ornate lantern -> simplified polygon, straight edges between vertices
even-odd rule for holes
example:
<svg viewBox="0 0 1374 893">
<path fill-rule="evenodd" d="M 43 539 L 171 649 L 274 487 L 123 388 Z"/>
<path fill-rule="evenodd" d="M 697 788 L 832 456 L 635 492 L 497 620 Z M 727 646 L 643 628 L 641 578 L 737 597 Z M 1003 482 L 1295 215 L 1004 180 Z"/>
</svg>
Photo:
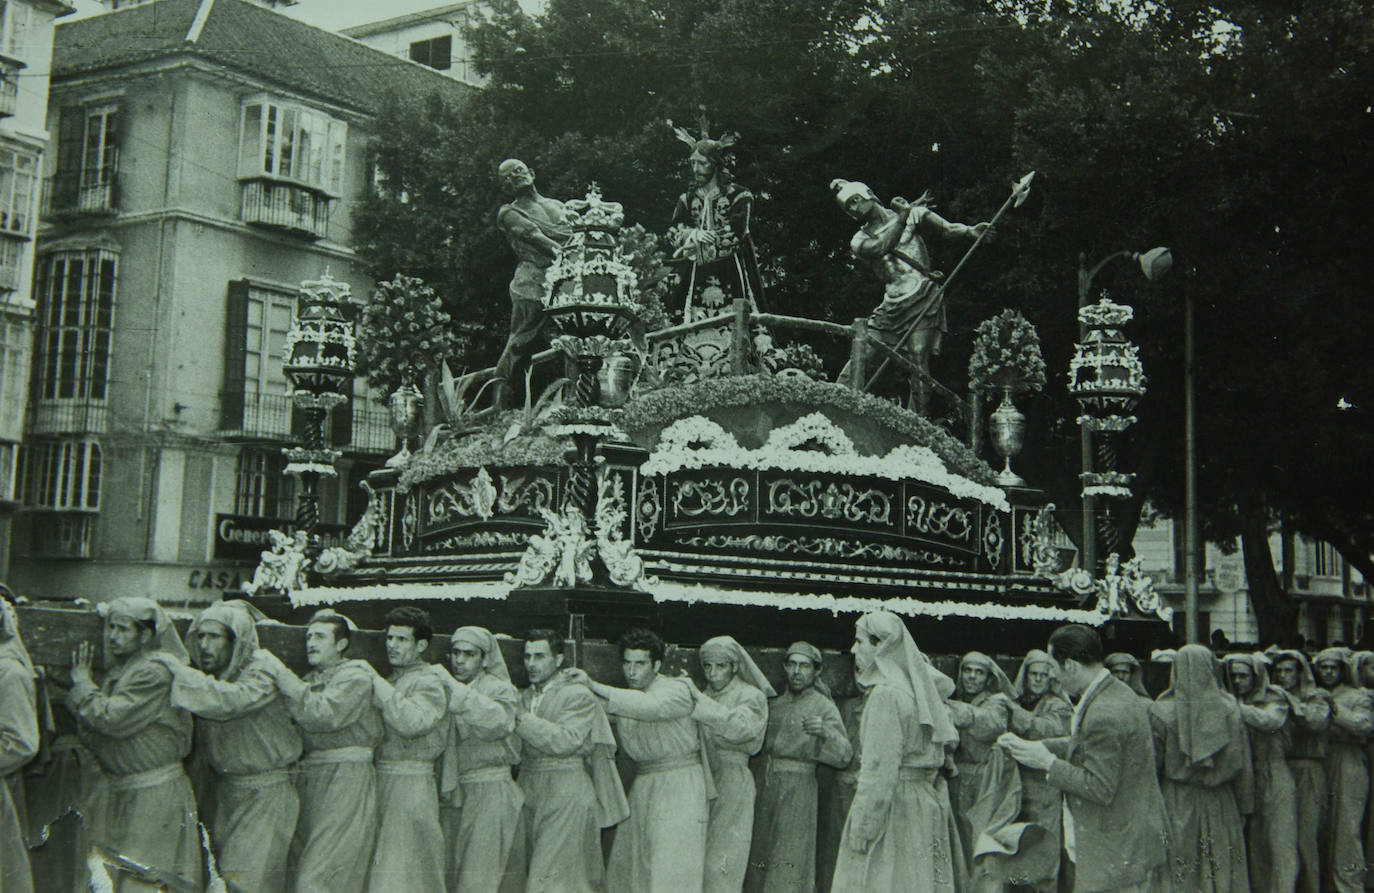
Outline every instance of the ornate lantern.
<svg viewBox="0 0 1374 893">
<path fill-rule="evenodd" d="M 1136 422 L 1136 417 L 1130 414 L 1145 391 L 1146 379 L 1136 346 L 1125 338 L 1122 329 L 1133 317 L 1132 307 L 1113 302 L 1105 296 L 1096 304 L 1084 306 L 1079 311 L 1079 319 L 1087 334 L 1078 344 L 1069 368 L 1069 390 L 1080 403 L 1083 411 L 1077 422 L 1095 436 L 1096 470 L 1081 473 L 1084 497 L 1130 498 L 1134 475 L 1116 471 L 1117 456 L 1113 438 Z M 1115 523 L 1108 511 L 1098 515 L 1098 536 L 1103 545 L 1103 554 L 1115 553 L 1119 544 Z"/>
<path fill-rule="evenodd" d="M 290 385 L 293 404 L 306 420 L 302 446 L 282 450 L 289 462 L 284 472 L 297 476 L 301 483 L 296 522 L 297 528 L 312 533 L 319 520 L 317 486 L 319 477 L 336 477 L 334 465 L 341 453 L 327 447 L 325 422 L 328 411 L 347 402 L 354 375 L 356 356 L 356 343 L 353 333 L 354 313 L 348 284 L 332 280 L 327 271 L 320 280 L 302 282 L 294 316 L 284 346 L 283 371 Z"/>
</svg>

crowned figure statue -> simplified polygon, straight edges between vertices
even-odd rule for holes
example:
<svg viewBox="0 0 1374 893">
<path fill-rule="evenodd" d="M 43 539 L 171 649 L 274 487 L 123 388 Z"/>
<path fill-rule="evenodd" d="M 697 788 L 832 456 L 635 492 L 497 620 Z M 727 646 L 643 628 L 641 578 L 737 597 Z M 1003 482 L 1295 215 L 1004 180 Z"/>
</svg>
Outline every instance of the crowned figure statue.
<svg viewBox="0 0 1374 893">
<path fill-rule="evenodd" d="M 755 312 L 763 302 L 763 288 L 750 231 L 753 194 L 731 178 L 729 149 L 739 140 L 733 133 L 711 139 L 704 116 L 699 137 L 668 121 L 678 139 L 690 147 L 689 164 L 693 181 L 690 189 L 679 196 L 667 237 L 675 264 L 681 268 L 684 323 L 724 313 L 735 299 L 745 299 Z"/>
</svg>

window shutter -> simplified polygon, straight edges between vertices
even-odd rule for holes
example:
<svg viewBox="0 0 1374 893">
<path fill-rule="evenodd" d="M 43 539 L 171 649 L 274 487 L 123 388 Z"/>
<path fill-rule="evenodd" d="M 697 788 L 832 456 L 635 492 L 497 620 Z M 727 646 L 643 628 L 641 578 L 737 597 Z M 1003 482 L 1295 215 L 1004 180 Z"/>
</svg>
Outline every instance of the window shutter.
<svg viewBox="0 0 1374 893">
<path fill-rule="evenodd" d="M 80 177 L 85 119 L 85 110 L 79 106 L 67 106 L 60 109 L 55 175 L 52 194 L 52 206 L 55 211 L 75 207 Z"/>
<path fill-rule="evenodd" d="M 241 430 L 243 425 L 245 388 L 245 359 L 247 330 L 248 282 L 240 280 L 228 283 L 227 300 L 227 313 L 225 331 L 223 388 L 221 392 L 221 408 L 220 429 L 225 430 Z"/>
<path fill-rule="evenodd" d="M 126 115 L 121 107 L 109 113 L 113 120 L 113 126 L 109 128 L 113 133 L 115 142 L 113 154 L 103 162 L 102 178 L 104 182 L 109 184 L 109 208 L 117 211 L 120 207 L 120 190 L 121 178 L 120 173 L 129 159 L 124 158 L 125 149 L 131 144 L 128 132 L 131 115 Z"/>
<path fill-rule="evenodd" d="M 331 443 L 331 449 L 345 449 L 351 444 L 353 415 L 354 395 L 350 393 L 346 402 L 331 410 L 331 427 L 330 431 Z"/>
</svg>

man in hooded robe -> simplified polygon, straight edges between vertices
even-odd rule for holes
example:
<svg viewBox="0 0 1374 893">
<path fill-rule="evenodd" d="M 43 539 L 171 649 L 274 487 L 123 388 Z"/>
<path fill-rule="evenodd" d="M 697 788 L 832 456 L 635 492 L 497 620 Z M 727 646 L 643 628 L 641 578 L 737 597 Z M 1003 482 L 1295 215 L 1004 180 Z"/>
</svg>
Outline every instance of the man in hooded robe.
<svg viewBox="0 0 1374 893">
<path fill-rule="evenodd" d="M 524 819 L 527 832 L 527 893 L 589 893 L 604 890 L 605 872 L 600 829 L 612 827 L 627 818 L 630 810 L 614 763 L 615 741 L 607 716 L 598 699 L 584 686 L 569 683 L 560 673 L 564 660 L 564 638 L 552 629 L 532 629 L 525 636 L 524 664 L 531 686 L 521 691 L 515 729 L 523 744 L 519 781 L 524 797 Z"/>
<path fill-rule="evenodd" d="M 917 647 L 899 617 L 888 612 L 874 612 L 859 618 L 853 648 L 856 682 L 866 694 L 860 727 L 861 763 L 857 788 L 845 827 L 832 884 L 833 890 L 896 893 L 916 890 L 943 893 L 961 889 L 967 874 L 942 770 L 947 754 L 959 741 L 945 700 L 954 692 L 954 683 L 933 667 Z"/>
<path fill-rule="evenodd" d="M 139 597 L 126 597 L 107 602 L 103 635 L 108 673 L 99 687 L 92 679 L 93 648 L 83 641 L 73 656 L 71 673 L 73 684 L 66 701 L 84 744 L 102 768 L 103 781 L 84 810 L 89 841 L 147 868 L 151 875 L 195 886 L 201 884 L 202 860 L 196 805 L 182 762 L 190 750 L 193 728 L 191 715 L 170 703 L 171 673 L 151 656 L 160 651 L 185 664 L 188 656 L 169 616 L 154 600 Z M 117 890 L 157 889 L 153 884 L 126 877 Z"/>
<path fill-rule="evenodd" d="M 817 765 L 825 764 L 842 769 L 850 764 L 853 751 L 838 710 L 820 674 L 823 653 L 808 642 L 794 642 L 787 650 L 784 666 L 788 689 L 770 701 L 762 751 L 764 758 L 756 806 L 750 864 L 746 879 L 749 890 L 767 893 L 810 892 L 816 888 L 818 804 Z"/>
<path fill-rule="evenodd" d="M 1296 842 L 1299 871 L 1297 890 L 1301 893 L 1321 893 L 1321 870 L 1324 865 L 1322 849 L 1328 794 L 1325 764 L 1329 752 L 1328 739 L 1332 707 L 1329 693 L 1317 685 L 1306 656 L 1297 650 L 1279 650 L 1272 657 L 1274 682 L 1287 699 L 1291 717 L 1288 726 L 1288 763 L 1295 782 L 1296 796 Z"/>
<path fill-rule="evenodd" d="M 376 751 L 378 826 L 376 846 L 367 884 L 370 893 L 404 890 L 419 893 L 443 893 L 446 887 L 447 858 L 443 832 L 440 825 L 435 764 L 447 745 L 450 734 L 444 670 L 422 659 L 434 636 L 430 616 L 414 606 L 400 606 L 387 613 L 385 648 L 392 675 L 374 679 L 374 700 L 384 720 L 383 738 Z"/>
<path fill-rule="evenodd" d="M 32 893 L 33 887 L 24 831 L 24 803 L 20 786 L 20 770 L 37 754 L 40 741 L 37 708 L 37 673 L 20 636 L 16 609 L 8 600 L 0 595 L 0 891 L 7 893 Z"/>
<path fill-rule="evenodd" d="M 520 738 L 514 733 L 520 697 L 512 682 L 496 637 L 483 627 L 463 626 L 450 636 L 450 666 L 454 678 L 447 679 L 448 709 L 453 721 L 453 738 L 444 758 L 444 780 L 441 787 L 453 803 L 462 805 L 451 828 L 451 870 L 449 888 L 454 893 L 514 893 L 525 889 L 525 829 L 522 821 L 523 793 L 512 777 L 512 767 L 520 761 Z"/>
<path fill-rule="evenodd" d="M 294 890 L 298 893 L 363 893 L 376 839 L 377 819 L 376 777 L 373 762 L 374 750 L 383 737 L 383 720 L 374 703 L 375 670 L 365 661 L 344 656 L 357 627 L 342 615 L 327 608 L 312 615 L 306 629 L 306 658 L 313 670 L 302 680 L 282 665 L 274 670 L 289 713 L 302 731 L 303 751 L 298 782 L 300 812 L 295 840 L 297 855 Z"/>
<path fill-rule="evenodd" d="M 1004 876 L 1013 877 L 1020 886 L 1028 886 L 1037 891 L 1052 891 L 1056 889 L 1062 838 L 1063 793 L 1047 782 L 1042 773 L 1020 767 L 1023 820 L 1040 828 L 1044 834 L 1029 844 L 1022 837 L 1022 847 L 1012 859 Z M 1058 680 L 1053 660 L 1044 650 L 1032 650 L 1025 656 L 1013 685 L 1018 693 L 1011 709 L 1010 730 L 1023 739 L 1035 741 L 1065 737 L 1070 731 L 1073 709 Z"/>
<path fill-rule="evenodd" d="M 259 645 L 254 609 L 239 600 L 214 604 L 197 616 L 188 630 L 193 668 L 162 652 L 151 656 L 172 674 L 171 704 L 195 715 L 197 748 L 216 775 L 215 810 L 210 829 L 220 875 L 239 889 L 275 893 L 287 890 L 287 857 L 299 813 L 299 798 L 290 772 L 302 752 L 302 740 L 278 693 L 275 677 L 280 660 Z"/>
<path fill-rule="evenodd" d="M 1165 822 L 1164 807 L 1155 768 L 1156 761 L 1147 705 L 1103 666 L 1101 641 L 1095 629 L 1072 623 L 1059 628 L 1050 636 L 1048 651 L 1066 693 L 1078 696 L 1068 736 L 1032 742 L 1008 732 L 997 742 L 1025 767 L 1046 772 L 1046 782 L 1066 793 L 1063 817 L 1064 849 L 1072 866 L 1061 865 L 1061 874 L 1072 872 L 1072 890 L 1082 893 L 1159 893 L 1167 854 L 1162 832 Z"/>
<path fill-rule="evenodd" d="M 704 885 L 705 893 L 741 893 L 749 857 L 755 810 L 755 784 L 748 759 L 762 748 L 768 717 L 768 699 L 777 693 L 741 645 L 731 636 L 717 636 L 704 643 L 697 654 L 709 689 L 704 693 L 693 688 L 696 704 L 692 715 L 705 731 L 706 756 L 717 794 L 709 808 Z"/>
<path fill-rule="evenodd" d="M 1114 653 L 1107 656 L 1104 660 L 1104 665 L 1116 678 L 1125 683 L 1137 694 L 1151 703 L 1153 699 L 1143 684 L 1143 670 L 1141 664 L 1133 655 L 1126 653 Z"/>
<path fill-rule="evenodd" d="M 1353 893 L 1363 890 L 1365 875 L 1365 856 L 1361 831 L 1369 793 L 1370 775 L 1364 748 L 1374 730 L 1374 703 L 1367 692 L 1357 684 L 1349 648 L 1333 647 L 1319 652 L 1313 661 L 1317 683 L 1330 693 L 1332 712 L 1328 738 L 1329 750 L 1325 766 L 1328 783 L 1325 865 L 1327 886 L 1339 893 Z"/>
<path fill-rule="evenodd" d="M 1151 707 L 1150 714 L 1167 820 L 1170 889 L 1183 893 L 1206 891 L 1245 893 L 1250 889 L 1244 832 L 1244 816 L 1253 811 L 1254 790 L 1249 747 L 1239 703 L 1218 685 L 1215 657 L 1206 646 L 1191 644 L 1179 649 L 1172 667 L 1170 686 Z"/>
<path fill-rule="evenodd" d="M 1223 661 L 1230 690 L 1239 702 L 1250 743 L 1255 782 L 1255 812 L 1246 829 L 1250 876 L 1253 889 L 1275 893 L 1293 893 L 1298 877 L 1297 827 L 1297 792 L 1287 757 L 1291 716 L 1288 698 L 1281 690 L 1269 684 L 1266 671 L 1267 661 L 1262 654 L 1233 653 L 1225 656 Z"/>
<path fill-rule="evenodd" d="M 1011 682 L 991 658 L 979 652 L 970 652 L 961 660 L 955 692 L 948 705 L 950 717 L 959 733 L 959 744 L 954 753 L 954 762 L 958 775 L 951 783 L 951 794 L 966 862 L 972 865 L 972 850 L 977 836 L 969 821 L 969 812 L 980 791 L 993 747 L 999 736 L 1008 730 L 1011 708 L 1016 694 Z"/>
<path fill-rule="evenodd" d="M 614 718 L 622 750 L 635 764 L 637 772 L 629 794 L 631 816 L 617 828 L 607 868 L 608 893 L 685 893 L 703 888 L 709 799 L 713 794 L 706 771 L 698 727 L 691 717 L 695 706 L 691 686 L 683 680 L 660 675 L 665 645 L 652 631 L 631 628 L 619 640 L 624 675 L 629 688 L 619 688 L 591 680 L 582 669 L 563 670 L 566 680 L 581 684 L 606 701 L 607 712 Z"/>
<path fill-rule="evenodd" d="M 1374 872 L 1368 867 L 1368 860 L 1374 856 L 1374 764 L 1369 764 L 1370 768 L 1370 777 L 1371 785 L 1369 801 L 1366 805 L 1364 848 L 1366 863 L 1365 885 L 1367 890 L 1374 886 Z M 1353 675 L 1355 682 L 1363 688 L 1374 702 L 1374 652 L 1366 651 L 1358 651 L 1352 657 Z M 1374 732 L 1366 739 L 1365 750 L 1367 758 L 1374 759 Z"/>
</svg>

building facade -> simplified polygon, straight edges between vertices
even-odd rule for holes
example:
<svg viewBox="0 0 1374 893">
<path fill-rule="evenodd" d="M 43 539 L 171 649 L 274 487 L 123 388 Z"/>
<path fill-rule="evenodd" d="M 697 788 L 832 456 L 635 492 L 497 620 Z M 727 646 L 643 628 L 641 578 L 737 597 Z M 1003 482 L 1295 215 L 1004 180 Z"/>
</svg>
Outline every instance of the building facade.
<svg viewBox="0 0 1374 893">
<path fill-rule="evenodd" d="M 294 515 L 294 488 L 280 451 L 298 432 L 282 370 L 282 352 L 300 282 L 328 276 L 348 285 L 360 305 L 372 287 L 351 247 L 353 210 L 370 187 L 369 129 L 387 91 L 458 96 L 467 88 L 424 67 L 383 54 L 244 0 L 157 0 L 63 25 L 56 32 L 48 127 L 58 138 L 46 162 L 34 284 L 38 325 L 20 494 L 25 508 L 15 525 L 11 586 L 19 593 L 56 598 L 149 595 L 167 603 L 208 601 L 250 576 L 270 529 L 284 526 Z M 322 491 L 322 532 L 339 535 L 366 505 L 359 483 L 395 446 L 386 414 L 358 381 L 352 402 L 332 413 L 332 444 L 344 450 L 337 481 Z"/>
<path fill-rule="evenodd" d="M 10 0 L 0 5 L 0 581 L 8 575 L 11 524 L 20 489 L 17 485 L 18 450 L 23 435 L 34 340 L 35 307 L 33 281 L 41 171 L 49 150 L 46 111 L 55 19 L 75 11 L 67 4 L 48 0 Z"/>
</svg>

